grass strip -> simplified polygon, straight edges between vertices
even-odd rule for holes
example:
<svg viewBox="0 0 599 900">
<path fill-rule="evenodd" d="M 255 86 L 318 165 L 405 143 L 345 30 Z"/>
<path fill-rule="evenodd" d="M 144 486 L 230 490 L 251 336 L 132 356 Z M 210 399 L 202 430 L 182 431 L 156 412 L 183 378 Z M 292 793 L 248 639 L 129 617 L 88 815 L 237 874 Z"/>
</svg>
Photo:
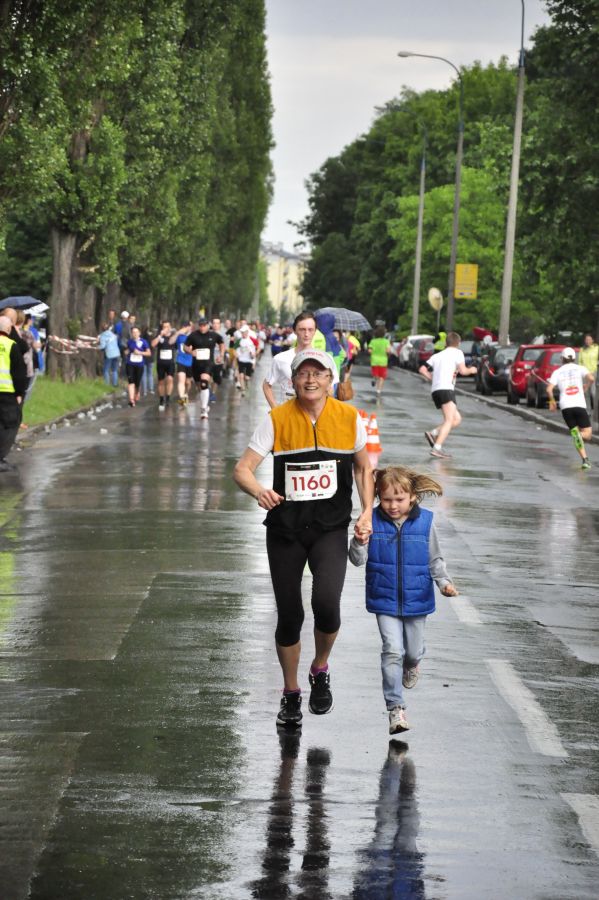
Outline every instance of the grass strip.
<svg viewBox="0 0 599 900">
<path fill-rule="evenodd" d="M 113 390 L 101 379 L 91 379 L 81 378 L 72 383 L 67 383 L 44 376 L 38 376 L 31 395 L 24 407 L 23 422 L 29 426 L 45 423 L 83 407 L 92 404 Z"/>
</svg>

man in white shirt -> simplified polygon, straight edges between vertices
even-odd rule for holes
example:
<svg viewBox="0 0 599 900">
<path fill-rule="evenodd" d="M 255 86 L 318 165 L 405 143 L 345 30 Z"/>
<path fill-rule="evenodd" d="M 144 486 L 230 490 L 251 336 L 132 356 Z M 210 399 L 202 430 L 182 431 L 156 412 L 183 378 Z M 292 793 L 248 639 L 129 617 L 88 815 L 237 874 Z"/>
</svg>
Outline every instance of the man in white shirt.
<svg viewBox="0 0 599 900">
<path fill-rule="evenodd" d="M 241 337 L 237 349 L 237 358 L 239 377 L 239 381 L 241 388 L 241 394 L 244 395 L 250 379 L 253 373 L 255 363 L 256 351 L 255 345 L 250 336 L 250 330 L 246 323 L 240 329 L 240 333 Z"/>
<path fill-rule="evenodd" d="M 456 404 L 455 395 L 455 378 L 458 373 L 465 376 L 476 374 L 477 370 L 476 366 L 466 367 L 464 353 L 458 348 L 462 338 L 455 332 L 450 332 L 446 339 L 446 348 L 433 356 L 419 369 L 419 373 L 427 380 L 432 382 L 431 396 L 436 408 L 442 410 L 443 420 L 439 426 L 429 431 L 425 431 L 425 437 L 431 447 L 430 454 L 438 458 L 450 458 L 452 455 L 443 450 L 443 445 L 453 428 L 458 427 L 462 420 Z"/>
<path fill-rule="evenodd" d="M 559 387 L 559 405 L 565 422 L 570 431 L 575 447 L 582 460 L 582 469 L 589 469 L 591 465 L 586 455 L 584 441 L 591 441 L 592 427 L 586 405 L 585 393 L 594 381 L 594 376 L 583 366 L 576 364 L 576 353 L 573 348 L 567 347 L 562 352 L 563 365 L 553 372 L 547 385 L 547 392 L 550 410 L 555 410 L 557 405 L 553 395 L 554 387 Z"/>
<path fill-rule="evenodd" d="M 273 357 L 269 376 L 263 381 L 263 390 L 268 403 L 271 409 L 277 405 L 273 389 L 275 385 L 279 385 L 284 395 L 282 403 L 295 396 L 295 392 L 291 376 L 291 367 L 296 354 L 303 350 L 311 349 L 316 332 L 316 322 L 312 313 L 305 311 L 299 314 L 294 321 L 293 327 L 296 339 L 296 344 L 288 350 L 282 351 Z M 339 381 L 337 372 L 333 378 L 333 388 Z"/>
</svg>

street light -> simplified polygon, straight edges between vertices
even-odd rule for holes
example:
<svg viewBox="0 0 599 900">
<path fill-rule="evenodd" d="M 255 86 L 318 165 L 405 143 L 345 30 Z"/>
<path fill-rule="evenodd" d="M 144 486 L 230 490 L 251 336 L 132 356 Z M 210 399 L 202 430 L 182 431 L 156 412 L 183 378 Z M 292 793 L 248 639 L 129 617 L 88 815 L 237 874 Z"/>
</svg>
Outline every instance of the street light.
<svg viewBox="0 0 599 900">
<path fill-rule="evenodd" d="M 422 251 L 423 223 L 425 190 L 427 135 L 426 129 L 424 127 L 422 153 L 420 171 L 419 202 L 418 215 L 416 249 L 414 279 L 412 313 L 412 325 L 411 334 L 418 334 L 419 305 Z"/>
<path fill-rule="evenodd" d="M 449 60 L 440 56 L 404 51 L 398 51 L 398 56 L 402 58 L 415 57 L 439 60 L 444 62 L 451 66 L 455 71 L 459 80 L 459 112 L 458 141 L 456 155 L 456 168 L 452 234 L 449 272 L 446 323 L 446 330 L 451 332 L 453 325 L 455 290 L 455 274 L 459 228 L 460 193 L 461 187 L 461 173 L 463 153 L 463 138 L 464 130 L 463 107 L 463 81 L 459 69 Z"/>
<path fill-rule="evenodd" d="M 511 174 L 506 231 L 503 278 L 502 284 L 499 334 L 499 345 L 506 345 L 509 340 L 509 326 L 512 288 L 515 239 L 521 142 L 525 77 L 524 30 L 524 21 L 525 7 L 524 0 L 521 0 L 522 9 L 521 26 L 521 43 L 519 59 L 518 77 Z"/>
</svg>

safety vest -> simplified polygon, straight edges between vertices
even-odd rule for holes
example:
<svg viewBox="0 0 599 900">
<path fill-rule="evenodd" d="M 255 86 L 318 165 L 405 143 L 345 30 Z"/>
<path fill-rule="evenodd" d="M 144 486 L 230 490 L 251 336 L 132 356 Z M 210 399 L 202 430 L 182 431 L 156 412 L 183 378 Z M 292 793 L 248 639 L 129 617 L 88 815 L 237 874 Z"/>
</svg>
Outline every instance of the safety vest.
<svg viewBox="0 0 599 900">
<path fill-rule="evenodd" d="M 13 340 L 3 334 L 0 334 L 0 393 L 15 393 L 15 391 L 10 369 L 10 356 L 12 347 L 15 343 Z"/>
<path fill-rule="evenodd" d="M 267 513 L 265 524 L 277 532 L 292 536 L 306 527 L 314 526 L 324 531 L 346 528 L 350 522 L 352 509 L 353 461 L 357 429 L 357 410 L 329 397 L 322 412 L 314 425 L 297 400 L 293 399 L 271 410 L 274 433 L 273 458 L 273 490 L 285 497 L 285 472 L 287 464 L 327 461 L 335 461 L 337 480 L 337 490 L 331 498 L 302 501 L 285 501 Z"/>
</svg>

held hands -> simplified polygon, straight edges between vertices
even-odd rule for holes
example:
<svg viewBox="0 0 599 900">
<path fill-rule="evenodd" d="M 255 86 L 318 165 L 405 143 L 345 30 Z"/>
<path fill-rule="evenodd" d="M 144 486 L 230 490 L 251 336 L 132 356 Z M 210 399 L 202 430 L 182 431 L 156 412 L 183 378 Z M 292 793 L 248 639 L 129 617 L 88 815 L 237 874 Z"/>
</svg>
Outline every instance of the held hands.
<svg viewBox="0 0 599 900">
<path fill-rule="evenodd" d="M 271 489 L 261 488 L 256 497 L 259 506 L 265 510 L 269 510 L 273 509 L 282 503 L 285 498 L 273 490 Z"/>
<path fill-rule="evenodd" d="M 453 584 L 449 583 L 442 588 L 440 590 L 443 595 L 450 597 L 459 595 L 458 591 Z"/>
<path fill-rule="evenodd" d="M 361 544 L 367 544 L 372 531 L 372 516 L 371 512 L 365 512 L 360 515 L 355 524 L 354 529 L 354 535 L 357 541 Z"/>
</svg>

